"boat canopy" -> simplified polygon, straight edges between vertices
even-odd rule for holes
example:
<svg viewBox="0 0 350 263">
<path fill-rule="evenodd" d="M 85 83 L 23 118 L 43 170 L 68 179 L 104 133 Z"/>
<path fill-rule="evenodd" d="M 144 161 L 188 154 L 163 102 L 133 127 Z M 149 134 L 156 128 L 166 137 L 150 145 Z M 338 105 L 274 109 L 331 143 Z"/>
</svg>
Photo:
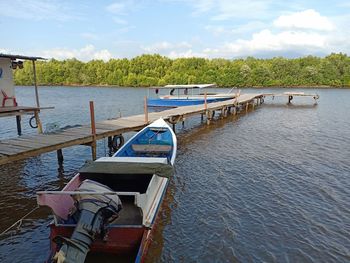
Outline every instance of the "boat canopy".
<svg viewBox="0 0 350 263">
<path fill-rule="evenodd" d="M 105 174 L 118 175 L 137 174 L 142 175 L 147 174 L 151 174 L 151 175 L 155 174 L 161 177 L 169 178 L 173 173 L 173 166 L 167 163 L 151 162 L 117 162 L 110 160 L 112 161 L 101 161 L 89 162 L 80 169 L 79 172 L 81 174 Z"/>
<path fill-rule="evenodd" d="M 182 85 L 168 85 L 161 87 L 152 87 L 155 89 L 187 89 L 185 88 L 192 89 L 198 89 L 211 88 L 216 87 L 216 84 L 186 84 Z"/>
<path fill-rule="evenodd" d="M 46 60 L 46 58 L 34 56 L 15 55 L 11 54 L 6 54 L 0 53 L 0 58 L 8 58 L 12 60 L 20 59 L 23 60 L 30 60 L 34 61 L 39 60 Z"/>
</svg>

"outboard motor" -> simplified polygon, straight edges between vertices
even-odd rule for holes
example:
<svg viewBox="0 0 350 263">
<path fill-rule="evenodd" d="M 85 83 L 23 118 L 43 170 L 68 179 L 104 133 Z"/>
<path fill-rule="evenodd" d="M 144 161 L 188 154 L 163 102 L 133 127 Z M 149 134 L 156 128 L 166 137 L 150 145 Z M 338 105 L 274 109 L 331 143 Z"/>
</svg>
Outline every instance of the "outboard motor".
<svg viewBox="0 0 350 263">
<path fill-rule="evenodd" d="M 113 221 L 117 216 L 122 207 L 121 201 L 117 195 L 100 194 L 78 194 L 73 196 L 77 210 L 73 216 L 73 217 L 77 216 L 79 218 L 75 229 L 70 239 L 60 236 L 55 237 L 54 241 L 60 245 L 61 245 L 61 249 L 54 257 L 54 261 L 60 263 L 83 263 L 90 248 L 90 246 L 98 234 L 103 234 L 107 223 Z M 90 180 L 84 180 L 77 191 L 82 192 L 97 192 L 101 193 L 106 192 L 112 192 L 113 190 L 106 186 L 97 182 Z"/>
</svg>

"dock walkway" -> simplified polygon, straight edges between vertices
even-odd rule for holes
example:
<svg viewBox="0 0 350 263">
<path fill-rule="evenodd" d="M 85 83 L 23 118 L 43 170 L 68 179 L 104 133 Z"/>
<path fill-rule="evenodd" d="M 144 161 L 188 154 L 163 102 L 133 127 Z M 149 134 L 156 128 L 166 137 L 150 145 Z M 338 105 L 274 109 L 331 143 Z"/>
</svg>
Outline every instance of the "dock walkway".
<svg viewBox="0 0 350 263">
<path fill-rule="evenodd" d="M 179 122 L 191 116 L 197 115 L 206 116 L 208 124 L 212 118 L 215 111 L 220 111 L 224 117 L 230 112 L 236 113 L 238 108 L 246 107 L 247 110 L 251 104 L 253 108 L 257 104 L 261 103 L 265 94 L 242 94 L 236 99 L 202 105 L 186 106 L 166 110 L 159 112 L 152 112 L 147 114 L 143 114 L 96 122 L 96 135 L 92 135 L 91 125 L 83 125 L 79 127 L 71 128 L 56 133 L 48 134 L 27 135 L 9 139 L 0 140 L 0 165 L 15 161 L 24 159 L 53 151 L 60 151 L 61 149 L 77 145 L 88 145 L 93 147 L 94 142 L 97 140 L 133 131 L 137 131 L 148 125 L 151 122 L 161 117 L 174 125 Z"/>
</svg>

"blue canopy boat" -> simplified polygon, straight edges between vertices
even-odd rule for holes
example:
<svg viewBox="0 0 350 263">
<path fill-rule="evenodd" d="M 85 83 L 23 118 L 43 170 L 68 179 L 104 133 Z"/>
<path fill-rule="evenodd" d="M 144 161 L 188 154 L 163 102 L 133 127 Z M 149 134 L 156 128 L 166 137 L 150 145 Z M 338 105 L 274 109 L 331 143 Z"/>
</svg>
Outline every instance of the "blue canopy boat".
<svg viewBox="0 0 350 263">
<path fill-rule="evenodd" d="M 216 86 L 215 84 L 193 84 L 189 85 L 168 85 L 161 87 L 152 88 L 158 96 L 158 98 L 148 98 L 147 105 L 150 107 L 176 107 L 183 106 L 205 104 L 205 93 L 207 103 L 209 103 L 227 100 L 235 98 L 236 94 L 230 92 L 234 89 L 231 89 L 229 93 L 213 93 L 205 92 L 205 89 L 212 88 Z M 158 94 L 163 90 L 167 90 L 170 94 L 164 95 Z"/>
</svg>

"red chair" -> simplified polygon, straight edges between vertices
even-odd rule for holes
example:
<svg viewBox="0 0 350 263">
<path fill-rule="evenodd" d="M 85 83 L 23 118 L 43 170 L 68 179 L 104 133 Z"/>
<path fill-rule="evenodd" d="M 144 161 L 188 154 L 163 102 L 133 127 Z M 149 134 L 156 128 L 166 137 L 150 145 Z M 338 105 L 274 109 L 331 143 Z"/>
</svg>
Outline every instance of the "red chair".
<svg viewBox="0 0 350 263">
<path fill-rule="evenodd" d="M 17 106 L 18 105 L 16 100 L 15 96 L 9 97 L 4 90 L 1 90 L 2 96 L 3 94 L 2 107 L 4 107 L 5 106 L 6 100 L 13 100 L 14 107 L 15 106 Z"/>
</svg>

